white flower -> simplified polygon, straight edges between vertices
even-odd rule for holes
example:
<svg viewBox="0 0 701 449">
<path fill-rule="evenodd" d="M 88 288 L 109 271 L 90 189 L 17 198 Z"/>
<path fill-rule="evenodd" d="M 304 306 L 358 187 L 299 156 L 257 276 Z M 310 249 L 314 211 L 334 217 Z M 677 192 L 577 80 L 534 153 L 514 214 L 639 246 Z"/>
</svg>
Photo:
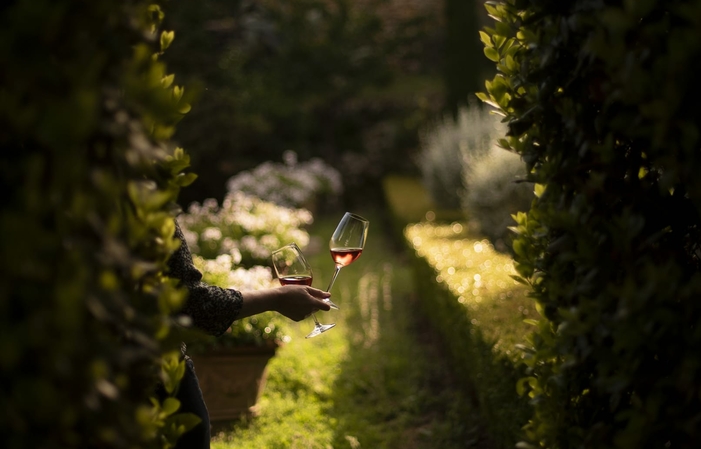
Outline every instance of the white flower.
<svg viewBox="0 0 701 449">
<path fill-rule="evenodd" d="M 202 236 L 201 234 L 203 240 L 210 240 L 219 241 L 222 237 L 222 233 L 220 229 L 212 227 L 208 227 L 203 231 Z"/>
<path fill-rule="evenodd" d="M 232 267 L 232 256 L 228 254 L 222 254 L 218 256 L 217 256 L 215 260 L 215 261 L 219 266 L 223 270 L 229 271 Z"/>
<path fill-rule="evenodd" d="M 233 248 L 231 249 L 230 249 L 229 253 L 232 259 L 232 263 L 236 265 L 240 263 L 242 259 L 242 255 L 239 249 L 237 248 Z"/>
</svg>

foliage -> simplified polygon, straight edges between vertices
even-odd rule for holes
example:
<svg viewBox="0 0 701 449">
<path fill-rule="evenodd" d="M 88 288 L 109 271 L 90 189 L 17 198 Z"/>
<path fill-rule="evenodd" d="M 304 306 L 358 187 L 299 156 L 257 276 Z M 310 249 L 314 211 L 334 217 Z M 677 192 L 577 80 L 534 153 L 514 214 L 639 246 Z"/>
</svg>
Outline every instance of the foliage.
<svg viewBox="0 0 701 449">
<path fill-rule="evenodd" d="M 168 143 L 174 125 L 188 108 L 183 88 L 175 84 L 158 58 L 174 38 L 173 31 L 160 31 L 161 7 L 144 1 L 43 2 L 17 0 L 0 6 L 0 187 L 3 193 L 0 227 L 1 268 L 0 333 L 1 371 L 0 428 L 4 448 L 69 447 L 93 448 L 171 447 L 177 436 L 198 422 L 195 416 L 176 413 L 180 403 L 174 397 L 148 402 L 159 376 L 172 397 L 185 368 L 178 356 L 178 337 L 171 330 L 170 315 L 179 308 L 185 294 L 163 276 L 166 260 L 177 247 L 171 210 L 180 188 L 193 180 L 195 175 L 180 173 L 189 163 L 188 156 Z"/>
<path fill-rule="evenodd" d="M 249 267 L 256 265 L 268 265 L 268 259 L 272 251 L 286 244 L 294 242 L 303 249 L 309 242 L 309 234 L 302 227 L 311 223 L 313 219 L 311 213 L 305 209 L 292 209 L 279 206 L 239 192 L 232 192 L 227 195 L 220 207 L 215 199 L 207 199 L 202 204 L 196 203 L 191 204 L 187 212 L 179 216 L 178 220 L 189 247 L 192 252 L 206 259 L 215 259 L 221 255 L 229 255 L 234 265 Z"/>
<path fill-rule="evenodd" d="M 506 244 L 511 242 L 513 233 L 508 229 L 515 224 L 512 215 L 529 209 L 533 197 L 533 184 L 519 181 L 526 179 L 525 167 L 521 159 L 517 154 L 492 146 L 488 154 L 478 159 L 464 171 L 464 183 L 466 187 L 462 199 L 462 205 L 471 222 L 477 223 L 480 233 L 488 237 L 499 250 L 503 251 L 507 249 Z"/>
<path fill-rule="evenodd" d="M 613 448 L 698 447 L 701 440 L 699 382 L 701 366 L 701 322 L 699 246 L 701 183 L 698 152 L 701 136 L 697 100 L 692 96 L 699 67 L 701 7 L 700 1 L 550 2 L 512 1 L 486 4 L 497 23 L 482 34 L 486 55 L 496 63 L 499 72 L 481 96 L 506 114 L 510 133 L 500 143 L 522 155 L 538 195 L 529 213 L 517 215 L 519 237 L 514 242 L 518 273 L 531 285 L 533 297 L 543 316 L 529 342 L 528 359 L 531 373 L 518 386 L 531 397 L 534 410 L 522 447 L 570 448 L 581 447 Z"/>
<path fill-rule="evenodd" d="M 460 108 L 456 120 L 450 115 L 423 130 L 421 137 L 421 149 L 417 161 L 424 184 L 435 204 L 444 209 L 460 209 L 463 192 L 465 188 L 463 181 L 464 172 L 469 172 L 473 164 L 489 152 L 497 137 L 503 133 L 498 118 L 472 101 L 469 106 Z"/>
<path fill-rule="evenodd" d="M 283 155 L 284 164 L 265 162 L 249 171 L 243 171 L 228 180 L 227 185 L 228 192 L 241 192 L 287 208 L 314 207 L 320 202 L 331 203 L 337 200 L 343 189 L 341 175 L 337 170 L 317 158 L 302 162 L 298 162 L 296 153 L 287 150 Z"/>
</svg>

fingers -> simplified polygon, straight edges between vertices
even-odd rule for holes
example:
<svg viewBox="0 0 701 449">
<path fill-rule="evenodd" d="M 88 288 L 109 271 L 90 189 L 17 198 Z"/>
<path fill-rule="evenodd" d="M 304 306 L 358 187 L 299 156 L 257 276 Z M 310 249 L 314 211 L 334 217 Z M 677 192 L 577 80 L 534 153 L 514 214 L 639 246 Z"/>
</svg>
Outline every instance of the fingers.
<svg viewBox="0 0 701 449">
<path fill-rule="evenodd" d="M 307 291 L 312 297 L 316 299 L 316 304 L 318 304 L 316 311 L 317 310 L 330 311 L 331 307 L 327 302 L 323 301 L 331 296 L 329 292 L 324 291 L 311 287 L 307 287 Z"/>
<path fill-rule="evenodd" d="M 295 321 L 299 321 L 308 317 L 313 313 L 319 311 L 328 311 L 332 308 L 325 300 L 330 297 L 329 293 L 312 287 L 288 285 L 279 287 L 278 288 L 282 295 L 276 303 L 274 310 Z"/>
<path fill-rule="evenodd" d="M 324 291 L 311 287 L 307 287 L 307 290 L 310 295 L 316 298 L 325 299 L 323 298 L 328 298 L 331 296 L 329 292 Z"/>
</svg>

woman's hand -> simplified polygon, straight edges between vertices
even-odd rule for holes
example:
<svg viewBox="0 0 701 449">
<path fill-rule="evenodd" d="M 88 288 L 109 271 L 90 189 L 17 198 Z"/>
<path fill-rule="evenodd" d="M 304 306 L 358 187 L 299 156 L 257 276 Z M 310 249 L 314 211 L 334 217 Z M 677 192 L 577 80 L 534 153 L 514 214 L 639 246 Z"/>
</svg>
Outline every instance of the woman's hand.
<svg viewBox="0 0 701 449">
<path fill-rule="evenodd" d="M 300 321 L 318 310 L 329 311 L 331 306 L 322 300 L 331 297 L 329 293 L 312 287 L 299 285 L 289 285 L 258 291 L 242 292 L 243 300 L 243 305 L 237 319 L 258 314 L 267 311 L 275 311 L 294 321 Z"/>
<path fill-rule="evenodd" d="M 281 294 L 277 302 L 276 306 L 273 310 L 295 321 L 300 321 L 318 310 L 329 311 L 330 305 L 322 300 L 330 297 L 330 293 L 308 286 L 292 285 L 277 287 Z"/>
</svg>

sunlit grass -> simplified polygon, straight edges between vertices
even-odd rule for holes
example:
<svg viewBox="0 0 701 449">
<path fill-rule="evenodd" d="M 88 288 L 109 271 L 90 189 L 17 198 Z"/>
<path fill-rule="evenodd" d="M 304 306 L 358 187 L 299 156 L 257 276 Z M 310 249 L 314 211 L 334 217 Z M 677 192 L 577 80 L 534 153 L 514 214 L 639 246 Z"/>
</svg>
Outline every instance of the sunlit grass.
<svg viewBox="0 0 701 449">
<path fill-rule="evenodd" d="M 492 344 L 494 349 L 512 357 L 516 356 L 514 345 L 524 342 L 524 336 L 531 330 L 523 320 L 527 318 L 536 318 L 533 301 L 526 297 L 527 288 L 510 277 L 516 274 L 511 256 L 495 251 L 489 241 L 471 233 L 463 224 L 457 222 L 450 224 L 435 224 L 425 223 L 408 226 L 405 231 L 406 237 L 420 257 L 424 257 L 437 271 L 436 281 L 445 283 L 459 303 L 463 304 L 471 320 L 471 324 L 480 330 L 485 339 Z"/>
</svg>

